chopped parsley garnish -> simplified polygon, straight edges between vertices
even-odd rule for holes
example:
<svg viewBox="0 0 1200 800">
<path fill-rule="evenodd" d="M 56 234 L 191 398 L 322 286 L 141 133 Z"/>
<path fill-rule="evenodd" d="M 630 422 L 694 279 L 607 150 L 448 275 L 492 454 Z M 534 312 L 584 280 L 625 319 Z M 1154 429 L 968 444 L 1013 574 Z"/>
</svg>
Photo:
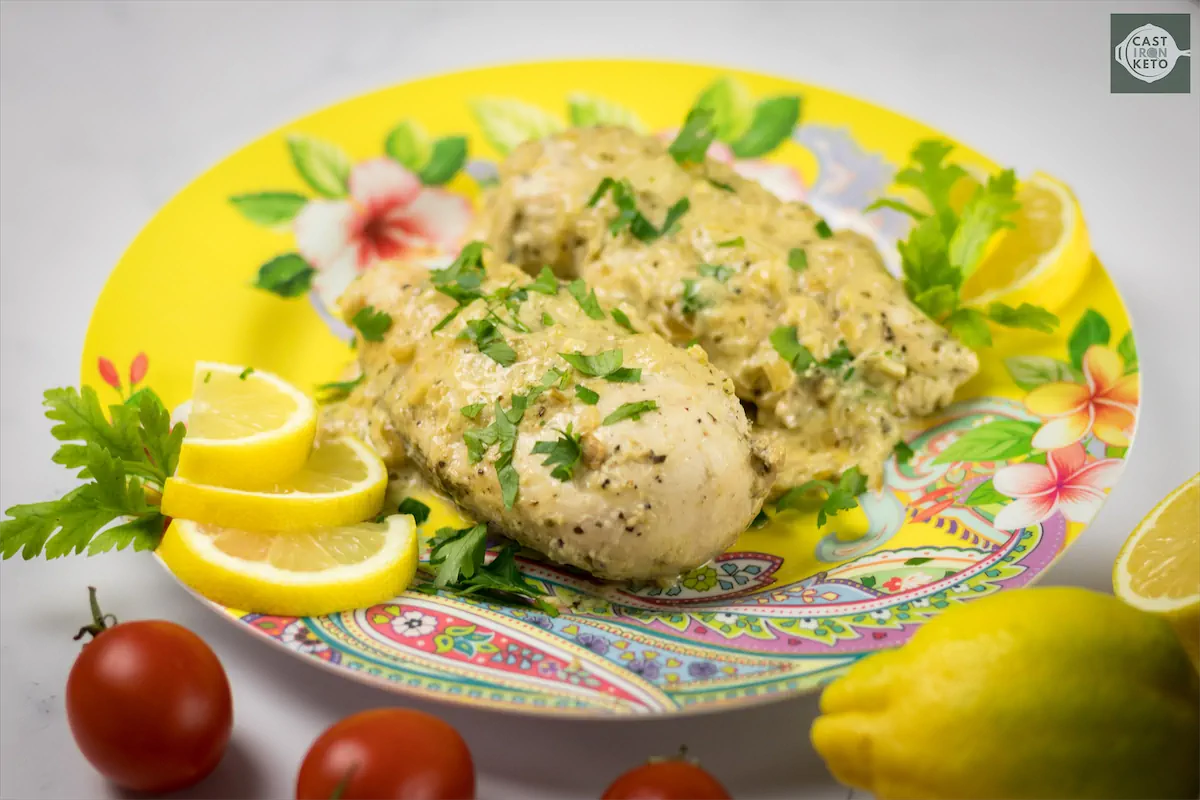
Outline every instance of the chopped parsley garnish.
<svg viewBox="0 0 1200 800">
<path fill-rule="evenodd" d="M 815 366 L 829 370 L 833 370 L 852 362 L 855 357 L 842 340 L 824 360 L 818 361 L 808 349 L 798 341 L 795 326 L 782 326 L 776 328 L 768 338 L 777 353 L 790 364 L 796 373 L 803 376 L 811 366 Z M 848 380 L 852 375 L 853 367 L 842 376 Z"/>
<path fill-rule="evenodd" d="M 399 504 L 397 514 L 407 514 L 412 516 L 416 525 L 422 525 L 428 518 L 430 514 L 430 507 L 417 499 L 409 497 L 405 497 Z"/>
<path fill-rule="evenodd" d="M 296 253 L 289 253 L 275 257 L 260 267 L 253 286 L 275 294 L 284 298 L 294 298 L 310 292 L 312 279 L 317 271 L 302 257 Z"/>
<path fill-rule="evenodd" d="M 523 287 L 526 290 L 552 296 L 557 294 L 559 286 L 558 281 L 554 274 L 549 267 L 543 267 L 534 281 Z"/>
<path fill-rule="evenodd" d="M 803 509 L 805 499 L 811 492 L 818 491 L 824 492 L 825 497 L 818 511 L 817 521 L 818 527 L 823 527 L 829 518 L 845 510 L 850 510 L 858 506 L 857 497 L 866 491 L 866 479 L 856 467 L 852 467 L 840 475 L 836 482 L 823 480 L 811 480 L 800 486 L 789 489 L 776 502 L 776 510 Z"/>
<path fill-rule="evenodd" d="M 610 231 L 614 236 L 626 229 L 640 241 L 649 243 L 672 231 L 678 220 L 691 207 L 688 198 L 682 198 L 669 208 L 661 228 L 656 227 L 637 208 L 636 195 L 631 185 L 626 181 L 605 177 L 599 184 L 587 203 L 588 207 L 594 207 L 606 193 L 611 192 L 613 202 L 619 210 L 618 214 L 609 224 Z"/>
<path fill-rule="evenodd" d="M 599 394 L 581 384 L 577 384 L 574 388 L 575 393 L 577 397 L 582 402 L 588 405 L 595 405 L 599 399 Z"/>
<path fill-rule="evenodd" d="M 788 266 L 793 270 L 797 272 L 802 272 L 808 268 L 807 252 L 802 248 L 791 248 L 788 254 Z"/>
<path fill-rule="evenodd" d="M 458 334 L 457 338 L 474 342 L 481 353 L 505 367 L 511 366 L 516 360 L 516 353 L 506 341 L 494 323 L 490 319 L 469 320 L 462 331 Z"/>
<path fill-rule="evenodd" d="M 725 192 L 735 192 L 734 187 L 729 184 L 720 181 L 710 177 L 706 178 L 707 182 L 715 188 Z"/>
<path fill-rule="evenodd" d="M 628 317 L 620 308 L 613 308 L 610 313 L 614 321 L 623 328 L 633 333 L 637 333 Z"/>
<path fill-rule="evenodd" d="M 744 236 L 737 236 L 737 237 L 717 243 L 716 246 L 724 248 L 727 247 L 745 247 L 745 241 Z"/>
<path fill-rule="evenodd" d="M 210 382 L 212 375 L 212 371 L 207 371 L 202 382 L 206 384 Z"/>
<path fill-rule="evenodd" d="M 512 508 L 519 493 L 519 476 L 512 462 L 513 454 L 509 452 L 502 455 L 494 464 L 497 477 L 501 490 L 503 502 L 506 508 Z"/>
<path fill-rule="evenodd" d="M 366 380 L 365 374 L 361 374 L 352 380 L 330 382 L 317 385 L 316 390 L 319 402 L 325 404 L 345 400 L 355 388 Z"/>
<path fill-rule="evenodd" d="M 515 600 L 526 601 L 548 615 L 557 617 L 558 609 L 541 599 L 547 594 L 544 590 L 527 580 L 520 571 L 515 560 L 516 549 L 511 543 L 501 548 L 490 563 L 485 563 L 487 530 L 486 525 L 480 524 L 473 527 L 456 530 L 451 528 L 439 529 L 433 540 L 429 563 L 437 569 L 433 583 L 420 585 L 415 589 L 427 593 L 435 593 L 440 589 L 462 596 L 472 596 L 498 603 L 511 603 Z"/>
<path fill-rule="evenodd" d="M 390 315 L 371 306 L 367 305 L 356 312 L 351 321 L 353 325 L 367 342 L 381 342 L 388 330 L 392 327 L 393 321 Z"/>
<path fill-rule="evenodd" d="M 693 314 L 702 309 L 712 305 L 712 301 L 704 297 L 700 292 L 697 279 L 684 279 L 682 282 L 683 286 L 681 297 L 681 309 L 683 314 L 688 315 Z"/>
<path fill-rule="evenodd" d="M 914 450 L 905 441 L 901 440 L 896 443 L 893 452 L 898 465 L 904 465 L 908 464 L 914 454 Z"/>
<path fill-rule="evenodd" d="M 439 331 L 451 322 L 463 308 L 483 296 L 481 287 L 485 274 L 483 264 L 483 250 L 488 246 L 480 241 L 474 241 L 464 246 L 455 260 L 445 269 L 431 271 L 430 278 L 437 291 L 454 299 L 458 305 L 433 328 L 434 332 Z"/>
<path fill-rule="evenodd" d="M 715 137 L 716 133 L 713 123 L 714 113 L 711 109 L 693 108 L 688 114 L 682 127 L 667 150 L 678 164 L 703 163 L 708 149 Z"/>
<path fill-rule="evenodd" d="M 561 481 L 570 480 L 582 455 L 579 435 L 574 434 L 572 426 L 569 422 L 565 431 L 560 430 L 558 439 L 551 441 L 539 441 L 533 446 L 532 453 L 547 456 L 546 460 L 542 462 L 542 466 L 554 466 L 551 476 Z"/>
<path fill-rule="evenodd" d="M 88 481 L 55 500 L 9 507 L 4 513 L 10 518 L 0 521 L 0 552 L 6 560 L 19 552 L 28 560 L 43 554 L 49 559 L 84 552 L 91 555 L 131 546 L 138 551 L 155 549 L 161 539 L 165 520 L 158 507 L 147 502 L 147 486 L 161 492 L 167 479 L 174 474 L 185 429 L 181 422 L 172 427 L 169 413 L 153 391 L 144 387 L 124 403 L 110 406 L 106 415 L 93 388 L 85 386 L 80 390 L 69 388 L 51 389 L 44 393 L 45 416 L 55 424 L 50 433 L 61 443 L 52 461 L 78 472 L 79 477 Z"/>
<path fill-rule="evenodd" d="M 906 295 L 929 317 L 944 326 L 970 348 L 989 346 L 992 340 L 988 320 L 1004 326 L 1050 332 L 1058 327 L 1057 315 L 1027 303 L 1016 309 L 995 303 L 986 310 L 960 306 L 960 287 L 978 266 L 993 235 L 1001 229 L 1013 227 L 1011 217 L 1021 206 L 1015 198 L 1016 177 L 1011 169 L 990 176 L 985 184 L 978 186 L 959 214 L 950 202 L 951 188 L 968 174 L 961 166 L 944 162 L 954 146 L 941 140 L 926 140 L 917 144 L 910 154 L 910 165 L 896 175 L 897 184 L 915 189 L 923 195 L 932 213 L 923 212 L 896 198 L 880 198 L 865 209 L 888 208 L 911 216 L 916 221 L 906 241 L 899 243 Z"/>
<path fill-rule="evenodd" d="M 824 219 L 819 219 L 814 226 L 817 234 L 820 238 L 825 239 L 831 238 L 833 235 L 833 231 Z"/>
<path fill-rule="evenodd" d="M 624 403 L 602 420 L 602 426 L 610 425 L 628 419 L 639 420 L 643 414 L 658 410 L 658 404 L 653 400 Z"/>
<path fill-rule="evenodd" d="M 587 285 L 582 279 L 577 279 L 568 284 L 567 289 L 588 317 L 595 320 L 601 320 L 605 318 L 605 314 L 598 301 L 594 290 L 589 292 Z"/>
<path fill-rule="evenodd" d="M 556 323 L 553 318 L 548 312 L 543 312 L 541 319 L 542 324 L 547 327 L 552 326 Z"/>
<path fill-rule="evenodd" d="M 796 329 L 794 326 L 779 326 L 770 335 L 769 340 L 775 350 L 785 361 L 789 363 L 797 374 L 804 374 L 808 367 L 815 363 L 815 359 L 810 351 L 798 341 Z"/>
<path fill-rule="evenodd" d="M 770 518 L 765 511 L 761 509 L 749 525 L 749 529 L 760 529 L 765 526 L 770 522 Z"/>
<path fill-rule="evenodd" d="M 722 265 L 718 265 L 703 263 L 698 266 L 698 271 L 701 276 L 712 278 L 722 283 L 726 282 L 735 272 L 732 268 Z"/>
<path fill-rule="evenodd" d="M 636 383 L 640 381 L 641 373 L 641 368 L 630 368 L 622 367 L 623 353 L 621 349 L 607 350 L 592 356 L 576 353 L 568 354 L 560 353 L 559 355 L 581 373 L 590 377 L 601 377 L 611 382 Z"/>
<path fill-rule="evenodd" d="M 474 403 L 462 407 L 459 412 L 465 417 L 469 419 L 476 419 L 486 405 L 485 403 Z"/>
<path fill-rule="evenodd" d="M 245 367 L 239 374 L 238 378 L 243 381 L 247 379 L 250 375 L 254 373 L 255 371 L 253 367 Z"/>
</svg>

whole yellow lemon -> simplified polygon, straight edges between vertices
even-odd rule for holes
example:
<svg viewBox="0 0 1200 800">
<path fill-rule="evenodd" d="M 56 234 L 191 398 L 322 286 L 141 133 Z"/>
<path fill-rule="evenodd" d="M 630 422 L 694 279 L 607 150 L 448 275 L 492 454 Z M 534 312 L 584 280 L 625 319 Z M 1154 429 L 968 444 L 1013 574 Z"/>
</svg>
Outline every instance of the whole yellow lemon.
<svg viewBox="0 0 1200 800">
<path fill-rule="evenodd" d="M 814 746 L 840 781 L 872 792 L 881 800 L 908 798 L 1196 798 L 1200 791 L 1200 698 L 1197 674 L 1168 623 L 1109 596 L 1075 588 L 1038 588 L 997 594 L 953 609 L 921 628 L 906 646 L 867 657 L 825 689 L 811 735 Z"/>
</svg>

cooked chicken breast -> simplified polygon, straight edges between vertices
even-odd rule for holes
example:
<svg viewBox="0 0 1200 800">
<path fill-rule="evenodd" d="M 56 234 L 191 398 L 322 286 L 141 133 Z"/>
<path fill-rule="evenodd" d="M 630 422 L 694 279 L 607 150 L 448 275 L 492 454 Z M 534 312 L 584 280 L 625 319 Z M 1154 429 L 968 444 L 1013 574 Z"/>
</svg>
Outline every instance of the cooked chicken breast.
<svg viewBox="0 0 1200 800">
<path fill-rule="evenodd" d="M 457 283 L 436 272 L 443 290 L 489 295 L 467 303 L 439 329 L 458 303 L 431 283 L 431 273 L 410 265 L 382 265 L 359 278 L 340 300 L 346 319 L 367 308 L 390 315 L 392 325 L 380 341 L 357 341 L 365 381 L 347 402 L 361 412 L 363 430 L 393 464 L 407 455 L 430 481 L 476 519 L 555 560 L 609 579 L 672 579 L 720 554 L 752 522 L 774 479 L 771 451 L 756 444 L 729 379 L 711 366 L 701 349 L 680 350 L 652 333 L 632 334 L 552 280 L 539 282 L 543 292 L 518 289 L 531 280 L 515 266 L 494 263 Z"/>
<path fill-rule="evenodd" d="M 518 147 L 507 159 L 479 226 L 496 253 L 533 272 L 548 264 L 560 275 L 583 278 L 604 303 L 619 307 L 675 345 L 698 341 L 716 366 L 732 377 L 738 397 L 752 405 L 758 427 L 782 446 L 787 456 L 777 491 L 857 465 L 877 486 L 905 419 L 927 414 L 949 403 L 956 389 L 977 371 L 977 357 L 910 303 L 868 239 L 850 231 L 831 231 L 807 205 L 784 202 L 717 162 L 679 166 L 659 140 L 621 128 L 575 129 Z M 605 178 L 624 181 L 649 229 L 629 224 L 628 200 L 623 210 L 612 186 L 599 193 Z M 672 207 L 685 197 L 689 207 L 665 233 L 660 231 Z M 807 353 L 797 356 L 782 328 L 791 328 Z"/>
</svg>

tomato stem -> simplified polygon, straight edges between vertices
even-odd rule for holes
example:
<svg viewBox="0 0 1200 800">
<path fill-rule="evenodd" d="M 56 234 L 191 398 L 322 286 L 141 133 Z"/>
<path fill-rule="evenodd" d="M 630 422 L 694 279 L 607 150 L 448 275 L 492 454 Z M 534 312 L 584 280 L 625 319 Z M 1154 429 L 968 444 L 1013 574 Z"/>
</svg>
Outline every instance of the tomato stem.
<svg viewBox="0 0 1200 800">
<path fill-rule="evenodd" d="M 106 615 L 101 612 L 97 597 L 97 589 L 89 585 L 89 600 L 92 617 L 92 623 L 81 627 L 73 639 L 78 641 L 86 634 L 90 634 L 93 639 L 109 627 L 118 624 L 117 618 L 111 614 Z"/>
<path fill-rule="evenodd" d="M 330 800 L 341 800 L 345 793 L 351 780 L 356 772 L 359 765 L 356 763 L 350 765 L 339 782 L 334 788 L 330 796 Z"/>
</svg>

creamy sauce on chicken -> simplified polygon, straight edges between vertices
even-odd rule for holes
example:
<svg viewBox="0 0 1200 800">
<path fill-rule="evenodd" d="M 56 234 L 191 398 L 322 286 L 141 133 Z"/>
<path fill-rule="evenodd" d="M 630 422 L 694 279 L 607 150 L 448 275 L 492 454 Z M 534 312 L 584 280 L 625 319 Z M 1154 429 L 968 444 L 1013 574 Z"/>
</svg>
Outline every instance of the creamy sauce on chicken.
<svg viewBox="0 0 1200 800">
<path fill-rule="evenodd" d="M 941 409 L 978 368 L 975 355 L 919 311 L 885 268 L 870 240 L 850 231 L 831 231 L 807 205 L 784 202 L 715 161 L 679 166 L 659 140 L 621 128 L 574 129 L 518 147 L 501 167 L 501 184 L 492 192 L 477 232 L 502 256 L 534 273 L 547 264 L 562 276 L 583 278 L 604 303 L 624 310 L 637 329 L 653 331 L 675 345 L 700 344 L 715 366 L 731 377 L 737 395 L 752 413 L 757 434 L 777 444 L 785 458 L 775 493 L 815 477 L 828 477 L 856 465 L 878 487 L 884 463 L 900 437 L 904 421 Z M 647 242 L 625 228 L 613 234 L 611 225 L 621 212 L 611 191 L 588 206 L 603 178 L 621 179 L 634 191 L 637 211 L 657 226 L 683 197 L 689 205 L 672 230 Z M 782 356 L 771 335 L 780 327 L 791 327 L 815 363 L 798 369 Z"/>
</svg>

